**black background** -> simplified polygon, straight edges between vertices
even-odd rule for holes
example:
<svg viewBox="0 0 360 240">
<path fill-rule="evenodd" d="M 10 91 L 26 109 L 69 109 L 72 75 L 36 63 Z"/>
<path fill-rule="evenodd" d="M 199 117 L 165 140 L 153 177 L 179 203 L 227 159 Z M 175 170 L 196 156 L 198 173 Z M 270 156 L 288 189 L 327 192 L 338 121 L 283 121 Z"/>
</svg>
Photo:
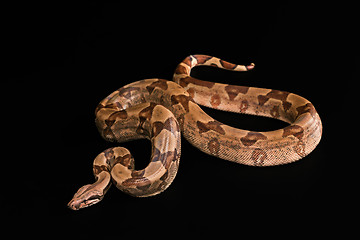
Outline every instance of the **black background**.
<svg viewBox="0 0 360 240">
<path fill-rule="evenodd" d="M 343 218 L 341 213 L 352 213 L 345 206 L 350 206 L 354 191 L 347 189 L 353 175 L 349 172 L 355 159 L 344 155 L 344 149 L 351 153 L 348 136 L 340 134 L 345 125 L 346 134 L 354 132 L 353 127 L 345 118 L 352 103 L 351 73 L 355 76 L 355 63 L 349 58 L 355 55 L 352 7 L 347 5 L 314 4 L 310 1 L 226 2 L 149 2 L 97 3 L 93 1 L 75 2 L 13 4 L 4 7 L 3 47 L 6 91 L 3 95 L 3 131 L 7 137 L 9 157 L 3 159 L 4 183 L 9 187 L 4 195 L 7 201 L 4 205 L 5 216 L 10 226 L 21 226 L 22 231 L 12 229 L 13 234 L 51 234 L 62 236 L 99 236 L 111 234 L 121 237 L 125 234 L 155 236 L 174 236 L 191 233 L 205 234 L 215 232 L 259 235 L 292 236 L 343 232 L 338 227 Z M 182 138 L 182 154 L 179 172 L 171 186 L 162 194 L 149 198 L 133 198 L 112 187 L 100 204 L 75 212 L 65 206 L 80 186 L 93 182 L 92 161 L 101 151 L 117 144 L 107 142 L 100 137 L 94 123 L 94 110 L 100 100 L 127 83 L 147 78 L 160 78 L 171 79 L 175 66 L 190 54 L 204 54 L 216 56 L 233 63 L 243 64 L 256 63 L 255 71 L 243 73 L 228 72 L 205 67 L 194 69 L 192 75 L 205 80 L 289 91 L 309 99 L 315 106 L 323 121 L 323 137 L 318 147 L 307 157 L 295 163 L 277 167 L 257 168 L 240 165 L 208 156 L 191 146 L 186 140 Z M 274 130 L 286 125 L 276 120 L 204 109 L 216 119 L 233 126 L 254 131 Z M 142 140 L 123 144 L 134 155 L 138 170 L 145 167 L 150 156 L 150 142 Z"/>
</svg>

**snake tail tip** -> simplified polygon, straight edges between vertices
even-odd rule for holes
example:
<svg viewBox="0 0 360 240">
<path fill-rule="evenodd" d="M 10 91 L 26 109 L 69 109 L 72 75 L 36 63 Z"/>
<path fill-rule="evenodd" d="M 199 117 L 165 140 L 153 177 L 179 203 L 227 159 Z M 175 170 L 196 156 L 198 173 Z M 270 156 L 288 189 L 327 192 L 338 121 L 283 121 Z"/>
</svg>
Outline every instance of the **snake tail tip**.
<svg viewBox="0 0 360 240">
<path fill-rule="evenodd" d="M 254 63 L 249 64 L 251 65 L 246 66 L 247 71 L 248 70 L 250 70 L 254 69 L 255 65 Z"/>
</svg>

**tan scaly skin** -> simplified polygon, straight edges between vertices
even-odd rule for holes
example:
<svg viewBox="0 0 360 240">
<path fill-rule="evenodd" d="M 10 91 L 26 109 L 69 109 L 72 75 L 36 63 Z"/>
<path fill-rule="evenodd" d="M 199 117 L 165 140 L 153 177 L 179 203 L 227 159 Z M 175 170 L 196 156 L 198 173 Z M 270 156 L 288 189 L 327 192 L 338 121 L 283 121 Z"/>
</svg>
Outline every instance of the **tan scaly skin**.
<svg viewBox="0 0 360 240">
<path fill-rule="evenodd" d="M 96 180 L 94 184 L 84 186 L 80 188 L 68 205 L 71 209 L 76 210 L 89 206 L 101 201 L 112 182 L 122 191 L 137 197 L 145 197 L 154 195 L 162 192 L 171 184 L 178 170 L 181 148 L 180 142 L 181 134 L 195 147 L 208 154 L 230 161 L 253 166 L 271 166 L 290 163 L 304 157 L 314 150 L 321 138 L 322 126 L 320 118 L 314 107 L 309 101 L 298 95 L 288 92 L 261 88 L 237 86 L 210 82 L 196 79 L 190 76 L 191 69 L 196 66 L 211 66 L 234 71 L 247 71 L 254 68 L 254 64 L 246 66 L 233 64 L 214 57 L 203 55 L 191 55 L 184 59 L 175 70 L 174 82 L 160 79 L 146 79 L 129 84 L 117 90 L 101 101 L 96 110 L 96 124 L 102 137 L 109 141 L 123 142 L 135 139 L 146 138 L 150 140 L 152 145 L 152 152 L 150 164 L 144 170 L 135 170 L 133 158 L 127 149 L 120 147 L 110 148 L 99 154 L 94 161 L 93 169 Z M 290 123 L 287 127 L 278 130 L 265 132 L 257 132 L 238 129 L 218 122 L 204 112 L 198 104 L 221 110 L 275 118 Z"/>
</svg>

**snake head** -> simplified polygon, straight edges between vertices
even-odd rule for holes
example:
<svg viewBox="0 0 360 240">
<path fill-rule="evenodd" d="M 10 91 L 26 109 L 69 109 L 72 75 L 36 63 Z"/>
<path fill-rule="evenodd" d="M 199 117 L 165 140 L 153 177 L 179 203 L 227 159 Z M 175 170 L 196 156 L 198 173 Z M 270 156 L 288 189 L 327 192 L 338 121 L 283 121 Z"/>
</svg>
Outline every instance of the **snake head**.
<svg viewBox="0 0 360 240">
<path fill-rule="evenodd" d="M 95 204 L 99 202 L 103 199 L 104 195 L 102 191 L 99 191 L 95 186 L 94 188 L 94 184 L 89 184 L 82 187 L 77 191 L 72 199 L 68 204 L 68 207 L 73 210 L 78 210 Z"/>
</svg>

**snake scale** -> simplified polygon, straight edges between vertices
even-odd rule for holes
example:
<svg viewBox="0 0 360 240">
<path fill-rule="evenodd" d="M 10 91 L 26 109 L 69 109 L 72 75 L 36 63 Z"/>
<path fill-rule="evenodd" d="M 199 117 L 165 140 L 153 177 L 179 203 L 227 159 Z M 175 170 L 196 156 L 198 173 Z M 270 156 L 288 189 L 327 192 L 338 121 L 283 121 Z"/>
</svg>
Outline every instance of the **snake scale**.
<svg viewBox="0 0 360 240">
<path fill-rule="evenodd" d="M 314 150 L 321 138 L 322 132 L 322 124 L 319 116 L 312 103 L 298 95 L 283 91 L 252 87 L 236 86 L 199 80 L 190 76 L 191 69 L 197 66 L 206 65 L 234 71 L 247 71 L 254 68 L 254 64 L 245 66 L 230 63 L 215 57 L 204 55 L 189 55 L 176 68 L 172 81 L 160 79 L 147 79 L 131 83 L 117 90 L 100 102 L 95 111 L 96 117 L 96 125 L 102 137 L 109 141 L 122 142 L 137 139 L 145 138 L 150 140 L 152 146 L 151 159 L 147 167 L 141 170 L 135 170 L 133 157 L 129 151 L 122 147 L 116 147 L 105 150 L 96 157 L 93 164 L 93 171 L 96 179 L 95 183 L 86 185 L 80 188 L 68 204 L 69 209 L 77 210 L 95 204 L 102 200 L 106 192 L 113 182 L 121 191 L 136 197 L 145 197 L 155 195 L 165 190 L 172 182 L 177 174 L 181 151 L 181 134 L 195 147 L 208 154 L 223 159 L 238 163 L 254 166 L 271 166 L 290 163 L 302 158 Z M 204 112 L 199 105 L 221 110 L 274 118 L 290 123 L 285 128 L 273 131 L 259 132 L 237 129 L 217 121 Z"/>
</svg>

